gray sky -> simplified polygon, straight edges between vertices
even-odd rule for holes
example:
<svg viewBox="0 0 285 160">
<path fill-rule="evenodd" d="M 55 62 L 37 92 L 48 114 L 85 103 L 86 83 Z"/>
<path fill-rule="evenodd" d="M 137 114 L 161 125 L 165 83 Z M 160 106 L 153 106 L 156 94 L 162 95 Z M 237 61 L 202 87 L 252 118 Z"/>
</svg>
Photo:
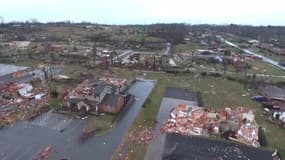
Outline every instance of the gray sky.
<svg viewBox="0 0 285 160">
<path fill-rule="evenodd" d="M 179 22 L 195 24 L 207 23 L 214 24 L 228 24 L 232 23 L 239 24 L 266 25 L 285 25 L 285 0 L 1 0 L 0 7 L 0 16 L 4 17 L 5 22 L 10 21 L 24 21 L 33 18 L 43 22 L 52 21 L 59 21 L 70 20 L 76 22 L 86 21 L 111 24 L 144 24 L 164 22 L 164 23 L 175 22 Z"/>
</svg>

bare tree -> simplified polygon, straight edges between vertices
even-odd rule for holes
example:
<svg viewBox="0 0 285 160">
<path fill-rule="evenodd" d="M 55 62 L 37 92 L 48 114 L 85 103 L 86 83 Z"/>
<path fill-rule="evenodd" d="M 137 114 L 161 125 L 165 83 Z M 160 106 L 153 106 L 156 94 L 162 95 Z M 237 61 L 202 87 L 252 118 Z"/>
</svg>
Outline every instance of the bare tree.
<svg viewBox="0 0 285 160">
<path fill-rule="evenodd" d="M 227 67 L 227 63 L 226 59 L 223 59 L 222 63 L 223 67 L 223 71 L 224 77 L 226 77 Z"/>
<path fill-rule="evenodd" d="M 95 68 L 96 59 L 96 55 L 97 49 L 96 48 L 96 44 L 94 43 L 92 48 L 93 58 L 93 67 Z"/>
</svg>

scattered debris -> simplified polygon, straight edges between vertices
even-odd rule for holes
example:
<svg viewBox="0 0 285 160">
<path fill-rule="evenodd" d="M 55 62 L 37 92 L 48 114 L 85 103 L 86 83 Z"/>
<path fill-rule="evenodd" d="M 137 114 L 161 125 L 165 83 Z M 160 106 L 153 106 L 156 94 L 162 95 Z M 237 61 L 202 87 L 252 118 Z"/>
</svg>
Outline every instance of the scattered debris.
<svg viewBox="0 0 285 160">
<path fill-rule="evenodd" d="M 2 123 L 2 127 L 14 123 L 18 120 L 30 119 L 34 117 L 43 111 L 47 108 L 47 103 L 49 99 L 49 97 L 46 92 L 42 88 L 34 87 L 30 84 L 26 83 L 8 83 L 0 85 L 0 120 Z"/>
<path fill-rule="evenodd" d="M 151 142 L 151 140 L 157 136 L 159 136 L 154 134 L 153 134 L 150 129 L 147 129 L 142 131 L 136 135 L 135 136 L 131 134 L 129 135 L 128 139 L 125 140 L 124 143 L 120 144 L 121 145 L 118 148 L 119 157 L 118 155 L 117 160 L 121 160 L 126 159 L 127 155 L 127 151 L 129 146 L 132 144 L 137 143 L 147 145 Z M 132 151 L 133 150 L 129 151 L 132 152 Z"/>
<path fill-rule="evenodd" d="M 33 160 L 48 160 L 49 154 L 51 153 L 52 149 L 52 147 L 51 146 L 47 146 L 47 147 L 39 152 Z"/>
<path fill-rule="evenodd" d="M 174 107 L 170 114 L 170 118 L 168 120 L 161 128 L 161 133 L 178 133 L 184 135 L 192 135 L 207 136 L 215 134 L 228 135 L 224 138 L 230 138 L 235 140 L 255 147 L 259 147 L 258 136 L 258 126 L 254 119 L 253 111 L 247 108 L 243 107 L 237 107 L 236 109 L 226 108 L 219 112 L 212 110 L 205 109 L 200 107 L 194 107 L 183 104 L 181 104 L 175 107 Z M 231 132 L 233 134 L 227 134 Z"/>
<path fill-rule="evenodd" d="M 285 112 L 274 112 L 272 115 L 273 120 L 277 121 L 281 126 L 285 127 Z"/>
</svg>

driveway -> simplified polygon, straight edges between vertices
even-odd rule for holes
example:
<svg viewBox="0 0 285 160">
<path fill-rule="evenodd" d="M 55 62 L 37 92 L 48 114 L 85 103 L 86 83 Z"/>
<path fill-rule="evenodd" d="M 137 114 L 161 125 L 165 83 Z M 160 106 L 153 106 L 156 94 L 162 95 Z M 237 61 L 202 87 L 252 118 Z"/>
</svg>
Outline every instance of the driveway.
<svg viewBox="0 0 285 160">
<path fill-rule="evenodd" d="M 190 106 L 197 106 L 197 93 L 193 92 L 189 92 L 183 89 L 179 88 L 176 88 L 170 87 L 166 89 L 165 94 L 162 100 L 159 111 L 157 117 L 157 122 L 153 132 L 154 135 L 158 135 L 154 138 L 149 145 L 145 156 L 145 160 L 161 160 L 162 158 L 165 140 L 165 134 L 160 134 L 160 129 L 163 124 L 168 121 L 169 115 L 169 114 L 172 108 L 180 104 L 186 104 Z"/>
</svg>

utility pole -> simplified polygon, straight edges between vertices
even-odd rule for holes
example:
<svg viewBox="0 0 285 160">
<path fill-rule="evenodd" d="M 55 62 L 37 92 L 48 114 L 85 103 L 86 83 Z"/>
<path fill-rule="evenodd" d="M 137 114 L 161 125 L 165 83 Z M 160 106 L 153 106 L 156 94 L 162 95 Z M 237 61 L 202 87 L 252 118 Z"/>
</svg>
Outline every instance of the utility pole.
<svg viewBox="0 0 285 160">
<path fill-rule="evenodd" d="M 94 43 L 92 48 L 93 58 L 93 66 L 95 69 L 96 57 L 96 52 L 97 52 L 95 43 Z"/>
<path fill-rule="evenodd" d="M 157 69 L 156 68 L 156 58 L 154 54 L 153 59 L 153 70 Z"/>
<path fill-rule="evenodd" d="M 115 54 L 115 52 L 112 48 L 112 52 L 110 54 L 110 67 L 112 67 L 113 63 L 113 54 Z"/>
</svg>

